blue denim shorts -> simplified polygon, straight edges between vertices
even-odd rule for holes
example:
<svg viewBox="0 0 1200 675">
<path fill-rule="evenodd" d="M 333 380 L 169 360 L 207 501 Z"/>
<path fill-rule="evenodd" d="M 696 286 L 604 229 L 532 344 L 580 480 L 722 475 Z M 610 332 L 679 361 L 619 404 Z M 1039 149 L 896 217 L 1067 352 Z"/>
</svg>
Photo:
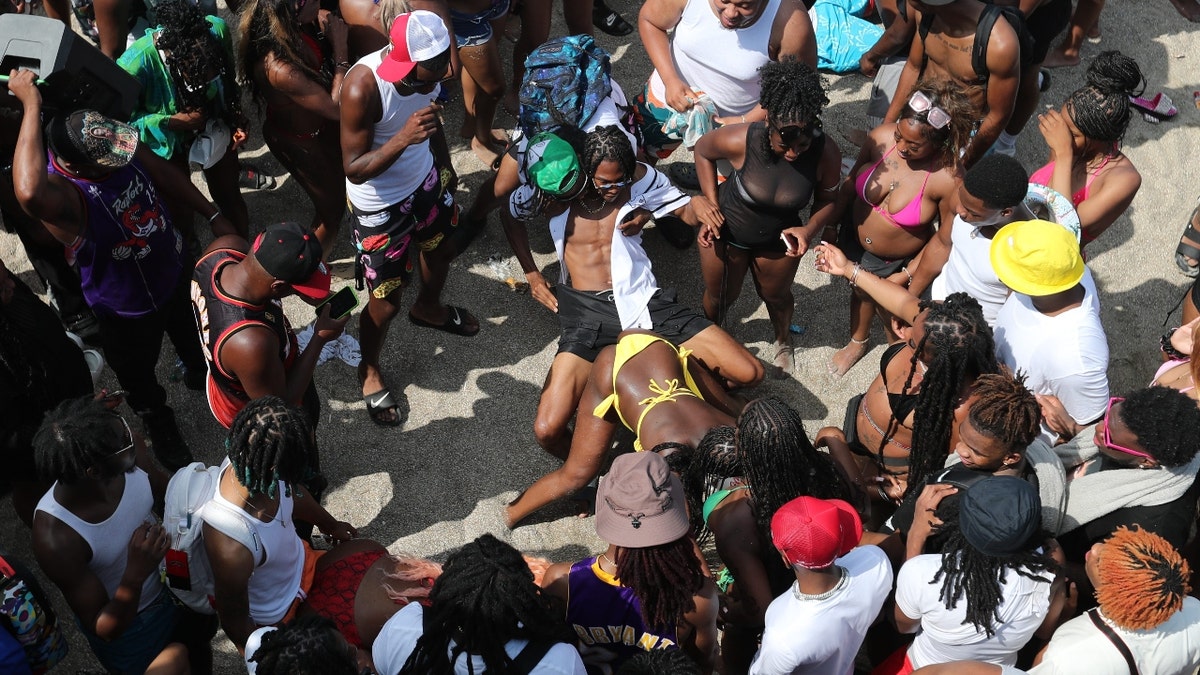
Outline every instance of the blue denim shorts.
<svg viewBox="0 0 1200 675">
<path fill-rule="evenodd" d="M 505 16 L 508 12 L 511 0 L 493 0 L 491 7 L 487 10 L 478 14 L 466 14 L 451 10 L 450 11 L 457 47 L 461 48 L 486 44 L 493 37 L 492 21 Z"/>
</svg>

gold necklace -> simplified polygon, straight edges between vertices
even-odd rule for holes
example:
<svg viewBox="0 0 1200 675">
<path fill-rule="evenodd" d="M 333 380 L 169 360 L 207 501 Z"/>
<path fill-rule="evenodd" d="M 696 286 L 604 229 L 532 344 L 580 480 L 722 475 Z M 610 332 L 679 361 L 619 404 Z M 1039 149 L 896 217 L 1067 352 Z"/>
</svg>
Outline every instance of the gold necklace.
<svg viewBox="0 0 1200 675">
<path fill-rule="evenodd" d="M 577 201 L 585 211 L 590 214 L 596 214 L 603 210 L 607 203 L 606 203 L 601 195 L 599 205 L 595 208 L 588 206 L 586 199 L 582 197 Z"/>
<path fill-rule="evenodd" d="M 599 557 L 603 558 L 610 565 L 612 569 L 612 574 L 615 574 L 617 570 L 617 566 L 615 562 L 606 555 L 606 553 L 601 553 Z M 603 566 L 600 567 L 603 569 Z"/>
</svg>

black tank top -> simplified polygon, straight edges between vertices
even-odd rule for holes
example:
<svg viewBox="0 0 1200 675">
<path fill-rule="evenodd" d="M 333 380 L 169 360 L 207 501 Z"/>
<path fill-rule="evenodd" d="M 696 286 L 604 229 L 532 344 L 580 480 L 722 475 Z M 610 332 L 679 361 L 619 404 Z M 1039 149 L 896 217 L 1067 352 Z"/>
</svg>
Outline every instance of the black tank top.
<svg viewBox="0 0 1200 675">
<path fill-rule="evenodd" d="M 740 247 L 783 251 L 787 249 L 779 237 L 782 230 L 801 224 L 800 212 L 810 203 L 817 181 L 817 170 L 823 151 L 825 138 L 823 134 L 816 136 L 809 149 L 792 162 L 787 161 L 770 149 L 767 124 L 759 122 L 748 125 L 745 156 L 742 167 L 721 185 L 718 191 L 719 206 L 725 218 L 725 226 L 722 236 L 729 243 Z"/>
<path fill-rule="evenodd" d="M 274 299 L 264 305 L 255 305 L 228 294 L 221 289 L 219 279 L 223 269 L 244 259 L 246 254 L 232 249 L 217 249 L 198 260 L 193 277 L 191 295 L 202 347 L 209 364 L 209 372 L 218 388 L 233 399 L 248 402 L 249 398 L 236 376 L 223 368 L 220 358 L 220 350 L 225 341 L 240 331 L 251 326 L 265 326 L 275 334 L 280 345 L 278 357 L 286 369 L 290 367 L 299 351 L 294 333 L 284 314 L 280 300 Z"/>
</svg>

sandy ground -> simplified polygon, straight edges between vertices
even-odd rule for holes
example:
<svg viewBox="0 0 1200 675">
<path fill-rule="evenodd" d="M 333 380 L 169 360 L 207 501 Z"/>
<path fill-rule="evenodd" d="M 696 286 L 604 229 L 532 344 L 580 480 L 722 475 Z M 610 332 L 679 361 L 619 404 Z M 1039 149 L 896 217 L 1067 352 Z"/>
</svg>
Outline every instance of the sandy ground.
<svg viewBox="0 0 1200 675">
<path fill-rule="evenodd" d="M 446 553 L 484 532 L 496 533 L 522 550 L 557 561 L 577 559 L 599 548 L 590 519 L 577 518 L 567 505 L 551 507 L 510 533 L 503 525 L 502 504 L 557 464 L 535 444 L 531 426 L 541 385 L 555 351 L 558 331 L 555 318 L 527 295 L 513 293 L 487 268 L 488 255 L 511 256 L 495 215 L 486 230 L 452 267 L 445 300 L 467 307 L 481 319 L 482 331 L 471 339 L 415 328 L 401 317 L 395 323 L 382 361 L 394 394 L 403 391 L 411 410 L 402 429 L 383 429 L 368 422 L 354 369 L 337 360 L 318 367 L 315 377 L 324 405 L 318 434 L 330 487 L 326 508 L 392 550 L 443 559 Z M 1166 91 L 1182 110 L 1176 119 L 1156 126 L 1134 118 L 1123 147 L 1144 176 L 1143 188 L 1126 214 L 1088 250 L 1100 290 L 1112 357 L 1109 372 L 1115 394 L 1147 384 L 1159 360 L 1156 340 L 1167 313 L 1188 286 L 1172 263 L 1172 252 L 1197 194 L 1200 113 L 1192 104 L 1192 91 L 1200 88 L 1200 35 L 1165 2 L 1110 3 L 1102 18 L 1103 38 L 1085 43 L 1082 67 L 1054 70 L 1053 88 L 1043 97 L 1043 108 L 1058 104 L 1083 82 L 1086 64 L 1101 50 L 1118 48 L 1137 59 L 1148 79 L 1148 92 Z M 883 339 L 877 326 L 871 353 L 842 380 L 827 375 L 826 363 L 848 336 L 848 286 L 814 270 L 806 257 L 795 280 L 796 322 L 807 330 L 795 340 L 797 365 L 793 377 L 767 382 L 749 395 L 783 397 L 801 413 L 811 433 L 824 424 L 841 424 L 846 400 L 864 389 L 875 373 Z M 275 191 L 245 193 L 255 231 L 276 220 L 309 221 L 312 206 L 294 181 L 288 180 L 257 136 L 245 154 L 282 181 Z M 860 75 L 828 76 L 829 105 L 824 124 L 847 156 L 857 152 L 845 137 L 865 125 L 863 111 L 870 83 Z M 196 457 L 210 464 L 220 461 L 223 431 L 211 416 L 202 395 L 171 384 L 168 395 Z M 696 249 L 677 251 L 651 232 L 645 241 L 661 285 L 677 287 L 682 301 L 698 307 L 701 287 Z M 725 327 L 758 356 L 769 359 L 770 330 L 765 310 L 748 282 Z M 652 70 L 635 34 L 621 39 L 599 34 L 598 41 L 613 54 L 613 73 L 632 97 Z M 465 206 L 488 170 L 455 138 L 455 165 L 462 179 L 459 196 Z M 31 561 L 27 532 L 7 506 L 0 506 L 0 539 L 7 550 Z M 40 289 L 15 236 L 0 233 L 0 258 L 26 281 Z M 56 591 L 52 592 L 74 645 L 64 671 L 96 666 Z M 1048 149 L 1033 123 L 1018 141 L 1018 156 L 1030 171 L 1044 163 Z M 548 231 L 539 224 L 531 227 L 531 241 L 540 266 L 558 275 Z M 217 673 L 241 669 L 231 645 L 222 637 L 217 640 Z M 334 258 L 342 262 L 337 287 L 352 282 L 347 226 Z M 311 321 L 311 310 L 290 298 L 286 309 L 297 330 Z M 629 0 L 610 2 L 633 22 L 639 5 Z M 168 343 L 159 364 L 165 382 L 175 359 Z M 514 120 L 501 112 L 496 126 L 512 126 Z M 457 114 L 450 112 L 447 129 L 458 129 Z"/>
</svg>

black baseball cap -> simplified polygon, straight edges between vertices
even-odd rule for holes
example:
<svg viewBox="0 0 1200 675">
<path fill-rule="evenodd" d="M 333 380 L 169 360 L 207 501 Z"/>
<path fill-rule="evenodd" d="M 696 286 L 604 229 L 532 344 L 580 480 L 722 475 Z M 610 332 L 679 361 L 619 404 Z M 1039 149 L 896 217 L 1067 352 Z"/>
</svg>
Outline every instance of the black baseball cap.
<svg viewBox="0 0 1200 675">
<path fill-rule="evenodd" d="M 296 293 L 310 299 L 321 300 L 329 295 L 331 279 L 330 273 L 322 260 L 323 250 L 320 242 L 314 233 L 297 223 L 286 222 L 272 225 L 255 239 L 252 250 L 259 263 L 268 274 L 289 284 Z"/>
</svg>

